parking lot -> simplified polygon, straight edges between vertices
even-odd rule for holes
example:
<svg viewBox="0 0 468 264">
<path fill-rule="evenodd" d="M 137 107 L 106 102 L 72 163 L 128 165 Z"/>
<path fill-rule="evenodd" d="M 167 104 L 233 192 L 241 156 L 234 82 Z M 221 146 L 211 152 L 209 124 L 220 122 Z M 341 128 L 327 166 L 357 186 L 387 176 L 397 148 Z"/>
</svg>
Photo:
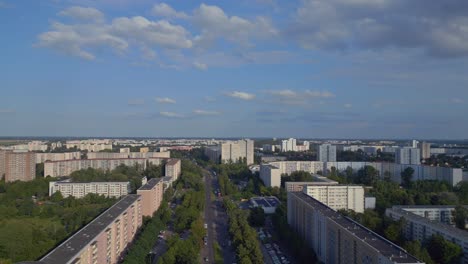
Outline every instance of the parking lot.
<svg viewBox="0 0 468 264">
<path fill-rule="evenodd" d="M 290 259 L 283 252 L 278 244 L 274 242 L 273 241 L 271 233 L 267 230 L 262 228 L 258 228 L 257 230 L 260 240 L 265 248 L 273 264 L 287 264 L 291 263 Z"/>
</svg>

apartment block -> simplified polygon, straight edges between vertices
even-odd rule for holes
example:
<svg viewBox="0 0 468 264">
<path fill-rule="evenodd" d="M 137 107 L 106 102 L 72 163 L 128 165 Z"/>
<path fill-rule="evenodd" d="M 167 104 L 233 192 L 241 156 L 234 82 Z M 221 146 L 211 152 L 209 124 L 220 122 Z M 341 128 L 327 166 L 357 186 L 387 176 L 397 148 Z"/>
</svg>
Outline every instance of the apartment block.
<svg viewBox="0 0 468 264">
<path fill-rule="evenodd" d="M 120 158 L 118 159 L 91 159 L 75 160 L 53 161 L 46 161 L 44 164 L 44 175 L 53 177 L 64 176 L 69 176 L 72 172 L 84 169 L 90 168 L 106 170 L 112 170 L 116 168 L 122 164 L 128 166 L 134 166 L 138 165 L 145 169 L 147 164 L 148 163 L 156 165 L 160 165 L 163 159 L 159 158 Z"/>
<path fill-rule="evenodd" d="M 423 142 L 420 145 L 421 158 L 424 159 L 430 158 L 431 154 L 431 143 Z"/>
<path fill-rule="evenodd" d="M 365 208 L 365 204 L 364 189 L 362 186 L 352 185 L 305 185 L 303 191 L 303 192 L 317 200 L 322 203 L 335 210 L 345 209 L 346 210 L 352 210 L 359 213 L 363 213 Z"/>
<path fill-rule="evenodd" d="M 36 175 L 36 170 L 35 163 L 36 159 L 35 157 L 35 153 L 31 152 L 5 152 L 5 182 L 11 182 L 19 180 L 20 181 L 29 181 L 34 179 Z"/>
<path fill-rule="evenodd" d="M 87 156 L 88 159 L 115 159 L 136 158 L 170 158 L 170 151 L 166 151 L 162 152 L 132 152 L 116 153 L 102 152 L 98 152 L 88 153 Z"/>
<path fill-rule="evenodd" d="M 321 263 L 334 264 L 361 263 L 371 264 L 392 263 L 403 263 L 407 264 L 418 263 L 423 263 L 398 246 L 375 233 L 349 218 L 344 217 L 339 213 L 324 204 L 302 192 L 288 192 L 287 207 L 288 224 L 306 241 L 309 247 L 313 249 Z"/>
<path fill-rule="evenodd" d="M 449 225 L 455 225 L 454 220 L 454 213 L 456 209 L 456 205 L 415 205 L 409 206 L 397 205 L 392 207 L 392 209 L 400 209 L 429 219 L 430 221 L 437 222 Z M 463 206 L 468 209 L 467 205 Z"/>
<path fill-rule="evenodd" d="M 170 159 L 166 162 L 165 167 L 165 176 L 173 177 L 174 181 L 178 179 L 181 173 L 181 160 L 179 159 Z"/>
<path fill-rule="evenodd" d="M 4 177 L 5 176 L 6 168 L 6 154 L 10 151 L 4 150 L 0 150 L 0 179 Z"/>
<path fill-rule="evenodd" d="M 76 148 L 80 150 L 85 150 L 89 152 L 98 152 L 102 150 L 112 150 L 112 142 L 109 140 L 98 140 L 92 139 L 94 140 L 85 140 L 79 141 L 81 140 L 67 141 L 65 145 L 67 149 L 74 148 Z"/>
<path fill-rule="evenodd" d="M 401 172 L 410 166 L 414 171 L 412 180 L 434 180 L 445 181 L 451 185 L 454 186 L 463 180 L 463 171 L 459 168 L 454 168 L 440 167 L 421 165 L 409 165 L 392 163 L 378 162 L 331 162 L 309 161 L 277 161 L 262 164 L 260 167 L 260 177 L 266 185 L 268 181 L 277 184 L 281 182 L 281 175 L 285 174 L 289 174 L 295 171 L 304 171 L 314 174 L 320 172 L 327 176 L 333 167 L 339 172 L 343 172 L 350 168 L 355 173 L 366 166 L 372 166 L 379 172 L 379 176 L 382 178 L 387 174 L 389 174 L 392 181 L 399 183 L 401 182 Z M 261 169 L 266 166 L 273 166 L 269 169 Z M 270 185 L 273 187 L 278 185 Z"/>
<path fill-rule="evenodd" d="M 285 188 L 286 192 L 302 192 L 305 186 L 310 185 L 335 185 L 340 184 L 336 181 L 335 181 L 328 179 L 328 178 L 317 175 L 313 175 L 314 179 L 314 181 L 308 182 L 285 182 Z"/>
<path fill-rule="evenodd" d="M 404 147 L 405 148 L 400 148 L 396 150 L 395 155 L 395 162 L 399 164 L 413 164 L 417 165 L 420 164 L 421 154 L 419 149 L 418 148 L 414 148 Z"/>
<path fill-rule="evenodd" d="M 324 162 L 336 162 L 336 146 L 328 144 L 323 144 L 319 146 L 318 145 L 318 149 L 317 156 L 318 160 Z"/>
<path fill-rule="evenodd" d="M 431 238 L 434 235 L 441 235 L 445 239 L 454 243 L 460 246 L 464 254 L 463 259 L 463 263 L 468 263 L 468 232 L 436 221 L 432 221 L 428 218 L 419 215 L 399 207 L 393 207 L 391 208 L 387 208 L 385 214 L 389 217 L 395 220 L 399 220 L 403 217 L 405 226 L 404 233 L 405 238 L 409 240 L 416 240 L 424 242 Z"/>
<path fill-rule="evenodd" d="M 111 207 L 50 252 L 36 263 L 47 264 L 70 264 L 105 263 L 114 264 L 119 263 L 127 248 L 134 238 L 139 228 L 142 224 L 142 201 L 140 195 L 127 195 Z"/>
<path fill-rule="evenodd" d="M 72 182 L 69 180 L 64 180 L 66 181 L 49 182 L 49 196 L 53 195 L 56 192 L 60 191 L 60 192 L 64 198 L 71 196 L 77 198 L 81 198 L 85 196 L 90 193 L 101 195 L 108 197 L 118 198 L 126 195 L 130 193 L 131 191 L 129 182 L 85 182 L 87 183 Z"/>
<path fill-rule="evenodd" d="M 36 153 L 36 164 L 43 163 L 46 161 L 55 161 L 66 160 L 81 159 L 81 153 L 79 152 L 68 152 L 64 153 Z"/>
<path fill-rule="evenodd" d="M 245 159 L 248 165 L 253 164 L 254 162 L 254 141 L 249 139 L 243 139 L 236 141 L 230 141 L 219 144 L 215 146 L 205 148 L 205 153 L 213 162 L 220 163 L 237 162 Z"/>
<path fill-rule="evenodd" d="M 294 151 L 296 151 L 296 146 L 297 140 L 293 138 L 289 138 L 289 139 L 281 141 L 281 152 Z"/>
<path fill-rule="evenodd" d="M 141 195 L 142 203 L 142 216 L 147 216 L 152 217 L 155 211 L 157 211 L 160 206 L 163 199 L 163 195 L 164 189 L 163 182 L 162 178 L 152 178 L 144 185 L 137 190 L 137 195 Z"/>
</svg>

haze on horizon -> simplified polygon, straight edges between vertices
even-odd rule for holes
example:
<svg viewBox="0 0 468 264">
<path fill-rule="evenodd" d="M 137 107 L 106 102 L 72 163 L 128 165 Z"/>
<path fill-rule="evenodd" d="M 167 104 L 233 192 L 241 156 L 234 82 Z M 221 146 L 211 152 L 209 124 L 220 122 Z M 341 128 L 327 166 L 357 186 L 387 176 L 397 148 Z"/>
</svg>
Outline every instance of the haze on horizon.
<svg viewBox="0 0 468 264">
<path fill-rule="evenodd" d="M 211 137 L 383 138 L 465 139 L 468 124 L 468 2 L 463 0 L 443 1 L 413 0 L 309 0 L 289 1 L 263 0 L 219 1 L 71 0 L 19 1 L 0 0 L 0 29 L 3 33 L 0 69 L 0 136 Z"/>
</svg>

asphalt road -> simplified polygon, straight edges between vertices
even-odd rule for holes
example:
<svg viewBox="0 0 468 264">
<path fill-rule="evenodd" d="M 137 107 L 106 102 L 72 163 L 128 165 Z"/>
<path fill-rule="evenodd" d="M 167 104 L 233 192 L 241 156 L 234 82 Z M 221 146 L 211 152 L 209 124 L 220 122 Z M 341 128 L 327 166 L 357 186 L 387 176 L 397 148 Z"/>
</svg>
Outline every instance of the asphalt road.
<svg viewBox="0 0 468 264">
<path fill-rule="evenodd" d="M 204 258 L 208 258 L 208 263 L 214 263 L 214 249 L 213 245 L 214 231 L 214 214 L 213 205 L 211 200 L 212 184 L 212 176 L 208 171 L 204 171 L 205 189 L 205 202 L 204 219 L 204 223 L 208 225 L 207 234 L 208 237 L 207 241 L 207 245 L 203 247 L 201 252 L 202 262 L 206 262 Z"/>
<path fill-rule="evenodd" d="M 205 221 L 208 225 L 208 245 L 203 247 L 202 254 L 202 259 L 208 255 L 209 263 L 214 263 L 214 249 L 213 245 L 214 241 L 217 241 L 222 250 L 223 259 L 225 264 L 236 263 L 235 253 L 233 249 L 229 244 L 228 223 L 227 213 L 223 207 L 223 202 L 221 197 L 216 197 L 212 202 L 211 195 L 215 189 L 219 189 L 217 177 L 212 175 L 208 170 L 203 170 L 205 179 L 206 198 L 205 213 Z"/>
</svg>

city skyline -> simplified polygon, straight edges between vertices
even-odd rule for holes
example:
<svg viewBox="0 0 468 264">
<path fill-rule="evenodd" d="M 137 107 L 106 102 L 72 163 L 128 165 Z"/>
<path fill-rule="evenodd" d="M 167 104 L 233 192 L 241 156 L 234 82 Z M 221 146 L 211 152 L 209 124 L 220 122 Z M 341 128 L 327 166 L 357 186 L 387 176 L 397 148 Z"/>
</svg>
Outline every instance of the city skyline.
<svg viewBox="0 0 468 264">
<path fill-rule="evenodd" d="M 372 138 L 466 139 L 468 100 L 467 80 L 468 33 L 462 29 L 468 25 L 468 5 L 463 1 L 440 2 L 372 1 L 359 0 L 347 1 L 289 1 L 285 3 L 273 0 L 242 1 L 234 3 L 227 1 L 135 1 L 121 0 L 78 1 L 72 0 L 24 1 L 0 0 L 0 30 L 12 33 L 0 51 L 2 88 L 0 107 L 1 136 L 172 137 L 233 137 Z"/>
</svg>

